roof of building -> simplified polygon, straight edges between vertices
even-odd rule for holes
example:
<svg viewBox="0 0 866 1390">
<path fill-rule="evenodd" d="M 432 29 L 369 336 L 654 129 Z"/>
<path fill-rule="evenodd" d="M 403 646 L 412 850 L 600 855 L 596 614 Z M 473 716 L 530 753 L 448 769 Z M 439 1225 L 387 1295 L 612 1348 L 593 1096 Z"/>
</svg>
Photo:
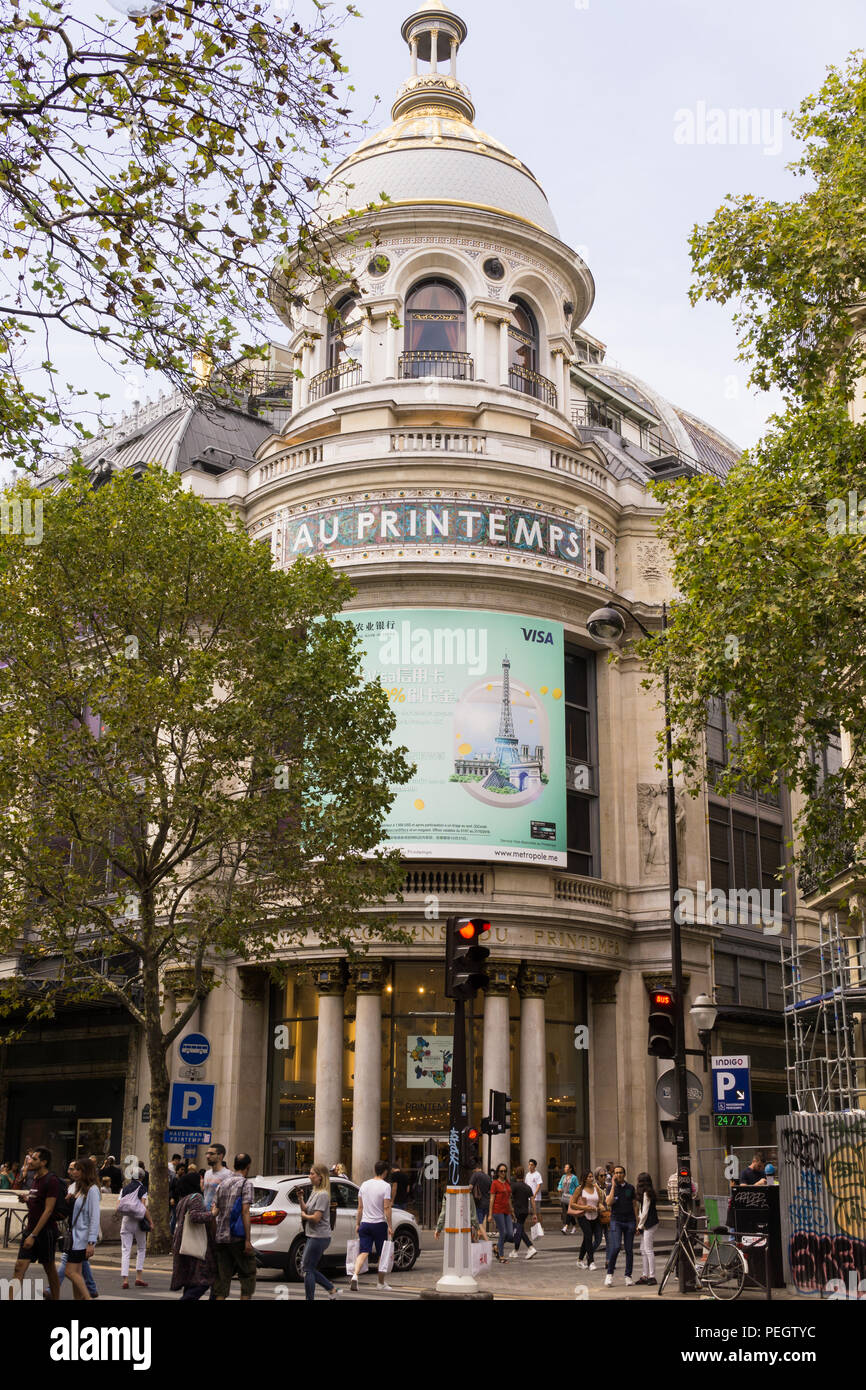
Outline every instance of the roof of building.
<svg viewBox="0 0 866 1390">
<path fill-rule="evenodd" d="M 324 188 L 320 210 L 332 219 L 386 200 L 395 204 L 455 204 L 503 213 L 558 236 L 558 227 L 543 190 L 529 168 L 508 149 L 474 124 L 475 110 L 469 90 L 456 76 L 457 52 L 466 33 L 466 24 L 443 4 L 422 7 L 404 23 L 403 32 L 412 53 L 413 71 L 399 90 L 392 111 L 392 124 L 369 137 L 338 167 Z M 437 63 L 448 51 L 453 55 L 450 71 L 439 71 Z M 419 58 L 432 62 L 429 71 L 418 71 Z"/>
</svg>

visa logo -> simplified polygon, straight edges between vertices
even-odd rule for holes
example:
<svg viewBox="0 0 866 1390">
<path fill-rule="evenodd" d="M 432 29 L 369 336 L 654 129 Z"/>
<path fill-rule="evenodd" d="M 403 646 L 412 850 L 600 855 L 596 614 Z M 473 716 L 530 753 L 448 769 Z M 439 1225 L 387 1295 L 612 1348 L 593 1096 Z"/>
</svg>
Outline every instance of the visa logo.
<svg viewBox="0 0 866 1390">
<path fill-rule="evenodd" d="M 521 629 L 525 641 L 553 645 L 553 638 L 552 633 L 539 630 L 522 627 Z"/>
</svg>

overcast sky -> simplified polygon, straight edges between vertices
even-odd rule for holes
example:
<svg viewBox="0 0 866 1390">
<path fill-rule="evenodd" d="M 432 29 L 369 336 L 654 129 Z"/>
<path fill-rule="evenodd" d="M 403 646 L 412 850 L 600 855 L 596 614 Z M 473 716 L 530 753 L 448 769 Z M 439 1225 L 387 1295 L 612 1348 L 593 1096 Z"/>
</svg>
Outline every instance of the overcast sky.
<svg viewBox="0 0 866 1390">
<path fill-rule="evenodd" d="M 788 199 L 803 186 L 785 168 L 796 152 L 782 116 L 820 86 L 827 65 L 840 64 L 863 39 L 863 0 L 660 0 L 459 0 L 455 7 L 470 26 L 460 57 L 460 76 L 473 92 L 479 126 L 502 141 L 530 166 L 546 191 L 563 239 L 581 252 L 596 280 L 596 302 L 586 326 L 607 345 L 609 358 L 635 372 L 676 403 L 697 413 L 744 447 L 755 443 L 777 401 L 748 392 L 731 325 L 731 306 L 690 306 L 688 239 L 693 224 L 707 220 L 730 191 Z M 411 0 L 357 0 L 364 18 L 346 22 L 340 42 L 355 85 L 357 110 L 367 115 L 376 94 L 382 98 L 373 124 L 387 124 L 396 88 L 409 73 L 409 56 L 400 34 L 400 23 L 414 8 Z M 83 384 L 110 392 L 116 409 L 128 408 L 132 396 L 157 394 L 159 378 L 131 386 L 94 360 Z M 758 128 L 746 138 L 729 111 L 758 108 Z M 81 344 L 55 355 L 65 368 L 82 367 Z M 83 10 L 105 10 L 96 0 L 81 0 Z M 271 0 L 272 9 L 286 11 L 289 0 Z"/>
</svg>

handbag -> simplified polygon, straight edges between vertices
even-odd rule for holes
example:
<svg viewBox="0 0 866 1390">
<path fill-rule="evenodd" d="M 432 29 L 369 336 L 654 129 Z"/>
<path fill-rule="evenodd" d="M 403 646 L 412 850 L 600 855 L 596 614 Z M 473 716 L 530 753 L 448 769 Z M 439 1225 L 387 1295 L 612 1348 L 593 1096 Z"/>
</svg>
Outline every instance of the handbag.
<svg viewBox="0 0 866 1390">
<path fill-rule="evenodd" d="M 492 1244 L 486 1240 L 480 1240 L 470 1245 L 470 1269 L 473 1276 L 488 1272 L 492 1265 Z"/>
<path fill-rule="evenodd" d="M 347 1242 L 346 1255 L 346 1273 L 351 1276 L 354 1275 L 355 1262 L 360 1252 L 360 1241 L 357 1237 Z"/>
<path fill-rule="evenodd" d="M 179 1251 L 179 1255 L 203 1261 L 206 1257 L 208 1245 L 206 1224 L 202 1222 L 191 1222 L 188 1209 L 184 1218 L 183 1231 Z"/>
<path fill-rule="evenodd" d="M 119 1197 L 116 1209 L 119 1214 L 131 1216 L 140 1219 L 145 1216 L 146 1208 L 139 1194 L 144 1190 L 139 1182 L 136 1188 Z"/>
<path fill-rule="evenodd" d="M 600 1206 L 598 1218 L 602 1227 L 609 1227 L 611 1216 L 610 1210 L 605 1206 Z"/>
<path fill-rule="evenodd" d="M 383 1243 L 377 1266 L 377 1270 L 379 1274 L 386 1274 L 392 1271 L 394 1263 L 394 1242 L 391 1240 L 387 1240 Z"/>
</svg>

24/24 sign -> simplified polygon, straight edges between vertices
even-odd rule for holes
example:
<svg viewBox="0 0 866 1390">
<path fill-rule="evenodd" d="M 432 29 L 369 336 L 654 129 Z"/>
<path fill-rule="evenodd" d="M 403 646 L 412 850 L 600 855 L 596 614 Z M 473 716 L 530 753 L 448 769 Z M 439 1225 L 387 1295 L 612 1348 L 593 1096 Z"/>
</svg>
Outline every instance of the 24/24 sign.
<svg viewBox="0 0 866 1390">
<path fill-rule="evenodd" d="M 751 1114 L 750 1065 L 750 1057 L 743 1055 L 722 1056 L 711 1059 L 713 1083 L 713 1110 L 715 1114 Z"/>
</svg>

